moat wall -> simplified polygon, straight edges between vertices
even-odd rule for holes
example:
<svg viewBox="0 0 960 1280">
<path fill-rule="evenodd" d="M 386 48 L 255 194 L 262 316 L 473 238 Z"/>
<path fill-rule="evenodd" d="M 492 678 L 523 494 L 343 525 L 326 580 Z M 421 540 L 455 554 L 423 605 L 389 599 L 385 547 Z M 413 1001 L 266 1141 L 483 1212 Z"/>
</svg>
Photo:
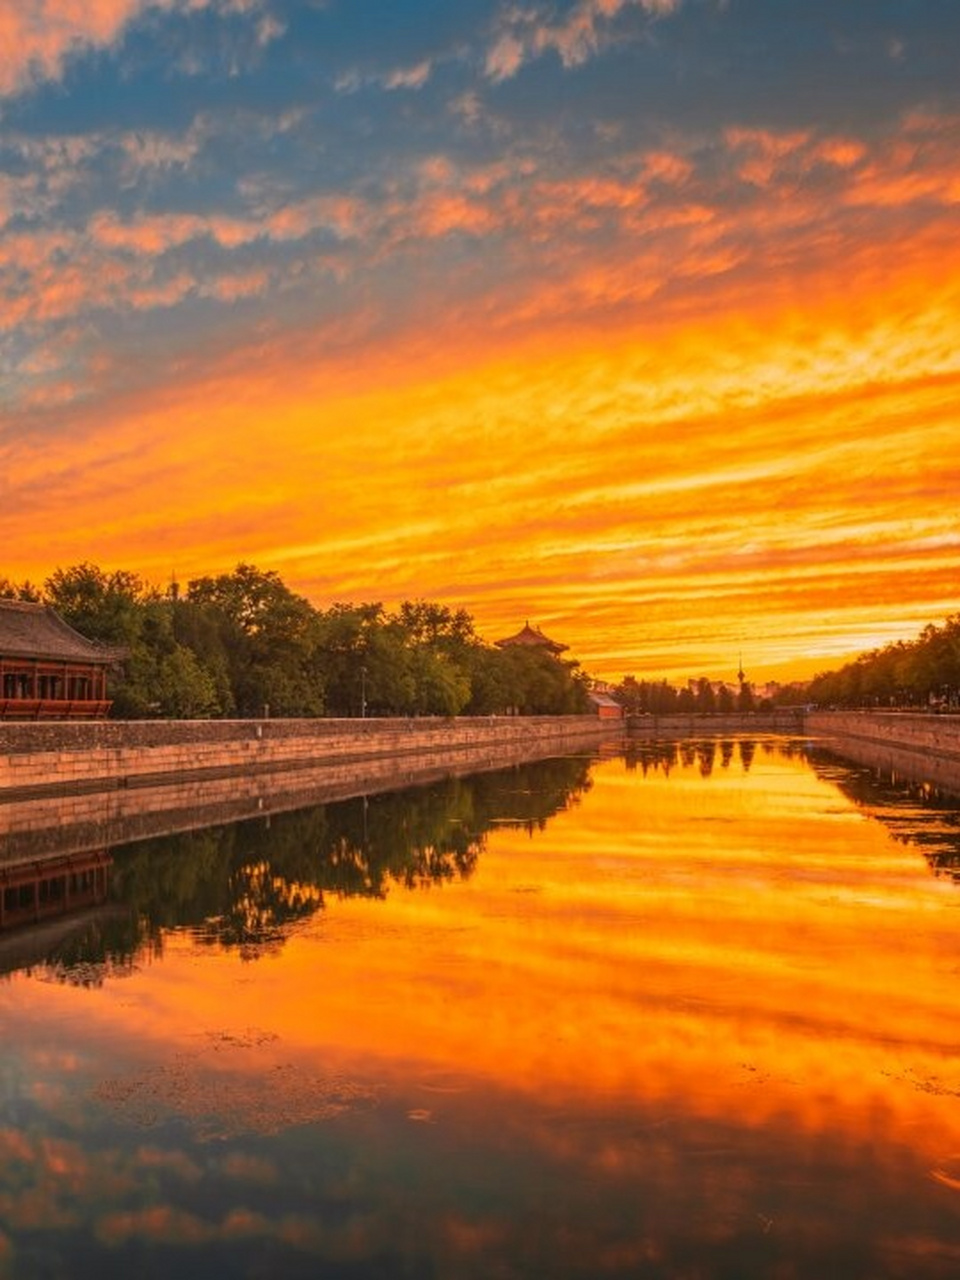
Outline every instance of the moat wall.
<svg viewBox="0 0 960 1280">
<path fill-rule="evenodd" d="M 960 716 L 902 712 L 827 712 L 813 711 L 805 716 L 804 734 L 818 739 L 844 757 L 857 763 L 917 781 L 929 782 L 953 793 L 960 794 Z"/>
<path fill-rule="evenodd" d="M 589 749 L 627 733 L 634 738 L 718 736 L 729 734 L 798 733 L 822 739 L 839 753 L 869 765 L 904 771 L 912 762 L 915 772 L 944 787 L 960 791 L 960 716 L 873 712 L 831 712 L 788 710 L 765 714 L 642 716 L 620 723 L 579 716 L 561 717 L 353 720 L 180 721 L 0 724 L 0 827 L 0 845 L 10 844 L 36 823 L 36 801 L 48 795 L 63 826 L 103 828 L 104 822 L 124 828 L 141 825 L 146 835 L 157 811 L 182 809 L 184 825 L 193 825 L 195 813 L 214 807 L 236 808 L 237 817 L 279 804 L 304 803 L 404 785 L 434 777 L 490 769 L 574 750 Z M 29 824 L 10 807 L 17 800 L 33 801 Z M 123 791 L 162 788 L 147 804 Z M 83 797 L 113 792 L 106 811 L 102 801 L 83 802 Z M 63 812 L 63 794 L 73 794 L 76 812 Z"/>
<path fill-rule="evenodd" d="M 784 708 L 767 712 L 695 713 L 660 715 L 647 714 L 629 716 L 626 723 L 630 737 L 644 739 L 690 737 L 708 737 L 731 734 L 802 733 L 804 728 L 804 711 L 800 708 Z"/>
<path fill-rule="evenodd" d="M 0 799 L 65 791 L 94 791 L 241 775 L 252 777 L 302 770 L 326 770 L 341 782 L 358 770 L 402 786 L 412 772 L 434 764 L 449 772 L 486 768 L 587 746 L 618 735 L 623 727 L 588 716 L 507 718 L 212 721 L 106 721 L 90 723 L 0 723 Z"/>
<path fill-rule="evenodd" d="M 857 711 L 811 711 L 805 716 L 804 730 L 808 735 L 855 740 L 882 746 L 892 746 L 946 759 L 960 760 L 960 715 L 937 715 L 928 713 Z"/>
</svg>

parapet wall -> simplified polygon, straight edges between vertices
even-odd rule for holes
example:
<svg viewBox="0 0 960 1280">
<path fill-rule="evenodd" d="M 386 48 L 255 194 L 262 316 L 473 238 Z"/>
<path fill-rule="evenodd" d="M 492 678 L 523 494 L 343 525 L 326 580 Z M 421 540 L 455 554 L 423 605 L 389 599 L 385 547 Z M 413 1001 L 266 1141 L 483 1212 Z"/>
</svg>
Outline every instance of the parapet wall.
<svg viewBox="0 0 960 1280">
<path fill-rule="evenodd" d="M 840 751 L 844 739 L 915 752 L 929 758 L 960 761 L 960 716 L 924 713 L 859 711 L 843 712 L 811 711 L 805 717 L 804 730 L 807 735 L 836 739 Z"/>
<path fill-rule="evenodd" d="M 589 716 L 556 717 L 218 721 L 115 721 L 0 724 L 0 797 L 66 790 L 90 791 L 179 780 L 216 778 L 233 774 L 262 774 L 322 766 L 342 768 L 384 758 L 398 763 L 399 773 L 406 758 L 449 754 L 461 765 L 502 750 L 507 758 L 536 758 L 616 736 L 619 728 Z"/>
<path fill-rule="evenodd" d="M 801 733 L 804 726 L 804 714 L 801 708 L 785 708 L 769 712 L 693 713 L 662 715 L 631 715 L 627 721 L 630 738 L 644 738 L 709 737 L 726 734 Z"/>
<path fill-rule="evenodd" d="M 806 732 L 846 759 L 904 780 L 931 784 L 953 795 L 960 795 L 960 717 L 917 713 L 849 712 L 810 712 L 806 718 Z"/>
</svg>

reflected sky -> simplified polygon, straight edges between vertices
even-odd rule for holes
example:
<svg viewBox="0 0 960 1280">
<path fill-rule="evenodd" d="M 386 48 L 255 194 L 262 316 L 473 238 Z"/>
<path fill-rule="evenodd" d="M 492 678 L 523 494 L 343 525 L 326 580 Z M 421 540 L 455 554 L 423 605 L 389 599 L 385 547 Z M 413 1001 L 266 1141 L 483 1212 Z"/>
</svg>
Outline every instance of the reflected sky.
<svg viewBox="0 0 960 1280">
<path fill-rule="evenodd" d="M 879 777 L 799 742 L 734 740 L 636 745 L 625 758 L 559 761 L 113 850 L 111 919 L 124 929 L 4 978 L 0 995 L 6 1050 L 0 1070 L 0 1275 L 101 1274 L 420 1276 L 949 1277 L 960 1268 L 959 888 L 937 861 L 956 847 L 956 810 L 947 799 Z"/>
</svg>

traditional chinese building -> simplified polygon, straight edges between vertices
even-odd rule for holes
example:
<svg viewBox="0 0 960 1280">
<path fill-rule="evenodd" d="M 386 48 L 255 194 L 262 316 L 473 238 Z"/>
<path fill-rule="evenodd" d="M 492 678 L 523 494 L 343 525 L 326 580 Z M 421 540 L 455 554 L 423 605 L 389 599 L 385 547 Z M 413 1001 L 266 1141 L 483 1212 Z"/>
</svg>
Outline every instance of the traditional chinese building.
<svg viewBox="0 0 960 1280">
<path fill-rule="evenodd" d="M 538 628 L 532 625 L 527 621 L 522 629 L 514 635 L 495 642 L 498 647 L 503 648 L 514 646 L 544 649 L 556 656 L 567 650 L 568 646 L 557 642 L 549 638 Z"/>
<path fill-rule="evenodd" d="M 0 603 L 0 719 L 67 719 L 104 717 L 112 705 L 107 697 L 107 672 L 122 656 L 119 650 L 96 644 L 75 631 L 50 608 L 38 603 L 2 599 Z"/>
<path fill-rule="evenodd" d="M 588 690 L 588 698 L 593 712 L 598 718 L 606 720 L 622 720 L 624 716 L 623 706 L 609 693 L 601 688 L 594 687 Z"/>
</svg>

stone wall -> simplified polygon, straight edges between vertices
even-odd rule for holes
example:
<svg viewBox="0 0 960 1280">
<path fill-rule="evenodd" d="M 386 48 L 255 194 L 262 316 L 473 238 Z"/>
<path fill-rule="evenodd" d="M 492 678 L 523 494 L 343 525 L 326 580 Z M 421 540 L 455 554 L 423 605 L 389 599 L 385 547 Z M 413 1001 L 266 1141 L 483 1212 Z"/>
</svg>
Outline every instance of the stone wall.
<svg viewBox="0 0 960 1280">
<path fill-rule="evenodd" d="M 919 754 L 929 759 L 960 761 L 960 716 L 905 712 L 843 711 L 813 711 L 806 714 L 804 731 L 807 735 L 832 739 L 839 752 L 843 753 L 845 742 L 870 744 L 874 746 L 894 748 Z"/>
<path fill-rule="evenodd" d="M 252 771 L 67 793 L 11 794 L 0 806 L 0 869 L 11 863 L 68 854 L 273 814 L 403 787 L 428 784 L 439 779 L 505 768 L 543 757 L 544 752 L 530 744 L 498 745 L 409 754 L 401 758 L 375 757 L 343 764 L 308 765 L 276 771 Z M 594 733 L 565 742 L 563 750 L 595 753 L 602 749 Z"/>
<path fill-rule="evenodd" d="M 0 798 L 66 791 L 89 791 L 239 775 L 260 775 L 314 767 L 346 771 L 375 760 L 391 762 L 386 771 L 402 775 L 404 759 L 448 756 L 452 768 L 465 767 L 470 760 L 489 761 L 500 753 L 505 762 L 519 754 L 530 759 L 615 736 L 619 728 L 589 716 L 504 718 L 313 720 L 0 723 Z"/>
<path fill-rule="evenodd" d="M 631 715 L 627 721 L 629 737 L 648 738 L 706 737 L 729 734 L 794 733 L 803 732 L 804 715 L 801 708 L 787 708 L 772 712 L 699 713 L 664 715 Z"/>
</svg>

